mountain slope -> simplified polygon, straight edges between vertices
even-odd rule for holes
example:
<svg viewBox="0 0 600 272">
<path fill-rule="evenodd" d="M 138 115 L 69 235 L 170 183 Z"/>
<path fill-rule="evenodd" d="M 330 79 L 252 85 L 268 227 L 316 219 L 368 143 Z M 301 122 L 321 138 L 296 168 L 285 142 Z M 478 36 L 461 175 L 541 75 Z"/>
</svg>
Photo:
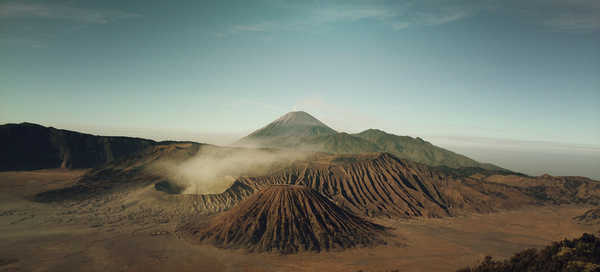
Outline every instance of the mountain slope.
<svg viewBox="0 0 600 272">
<path fill-rule="evenodd" d="M 0 126 L 0 171 L 15 170 L 26 170 L 48 168 L 90 168 L 119 159 L 153 145 L 155 141 L 137 138 L 97 136 L 28 123 L 20 124 L 8 124 Z"/>
<path fill-rule="evenodd" d="M 254 251 L 278 251 L 285 254 L 301 251 L 318 251 L 334 249 L 341 249 L 359 246 L 369 246 L 386 243 L 380 237 L 386 231 L 384 227 L 370 222 L 342 209 L 325 197 L 307 187 L 290 185 L 272 185 L 254 194 L 232 209 L 217 216 L 207 226 L 197 225 L 195 221 L 185 225 L 180 229 L 192 235 L 192 239 L 202 241 L 208 241 L 217 246 L 227 248 L 245 248 Z"/>
<path fill-rule="evenodd" d="M 381 148 L 375 143 L 359 138 L 344 132 L 330 135 L 325 135 L 316 137 L 312 137 L 303 139 L 300 145 L 300 149 L 342 154 L 348 154 L 369 153 L 382 151 Z"/>
<path fill-rule="evenodd" d="M 467 167 L 479 167 L 492 170 L 498 170 L 502 168 L 490 164 L 480 163 L 463 155 L 458 154 L 434 145 L 419 138 L 390 134 L 380 130 L 370 129 L 357 134 L 339 133 L 305 112 L 291 112 L 283 116 L 266 126 L 241 139 L 235 144 L 245 146 L 284 148 L 343 154 L 354 154 L 380 152 L 386 152 L 396 155 L 397 157 L 411 160 L 433 166 L 445 166 L 454 168 Z"/>
<path fill-rule="evenodd" d="M 196 206 L 200 212 L 215 212 L 224 210 L 234 206 L 241 199 L 274 184 L 289 184 L 309 187 L 332 200 L 341 207 L 361 216 L 378 217 L 414 217 L 418 216 L 433 217 L 453 216 L 475 212 L 484 213 L 507 209 L 512 209 L 529 205 L 552 204 L 583 203 L 594 205 L 600 204 L 600 182 L 580 177 L 563 177 L 551 179 L 544 177 L 529 177 L 505 171 L 487 170 L 480 168 L 467 168 L 455 169 L 444 167 L 433 167 L 398 158 L 386 153 L 358 155 L 320 155 L 308 158 L 304 161 L 299 161 L 290 166 L 263 176 L 239 177 L 232 186 L 221 194 L 203 195 L 197 199 Z"/>
<path fill-rule="evenodd" d="M 484 213 L 517 208 L 529 205 L 551 205 L 575 203 L 594 205 L 600 204 L 600 182 L 581 177 L 530 177 L 506 171 L 477 168 L 463 168 L 433 167 L 407 160 L 399 159 L 388 153 L 336 155 L 317 153 L 298 160 L 277 166 L 261 174 L 240 175 L 221 193 L 190 195 L 170 195 L 195 213 L 208 214 L 228 210 L 253 194 L 273 185 L 299 185 L 311 188 L 344 209 L 360 216 L 379 217 L 440 217 L 460 215 L 475 212 Z M 90 171 L 72 187 L 38 194 L 35 200 L 44 202 L 94 198 L 109 194 L 126 192 L 132 189 L 153 187 L 159 190 L 161 186 L 178 180 L 164 171 L 157 171 L 151 166 L 159 163 L 180 164 L 205 154 L 199 150 L 207 148 L 217 149 L 226 154 L 234 149 L 187 143 L 159 143 L 127 158 Z"/>
<path fill-rule="evenodd" d="M 459 154 L 453 152 L 434 145 L 418 137 L 414 138 L 407 136 L 401 136 L 390 134 L 380 130 L 374 129 L 371 129 L 352 135 L 376 144 L 382 152 L 388 152 L 398 157 L 411 160 L 433 166 L 446 166 L 454 168 L 467 167 L 480 167 L 486 169 L 494 169 L 499 170 L 500 168 L 490 164 L 480 163 L 463 155 Z"/>
<path fill-rule="evenodd" d="M 258 130 L 243 138 L 236 143 L 239 145 L 255 146 L 274 147 L 289 147 L 300 143 L 303 139 L 308 138 L 326 135 L 335 135 L 337 132 L 307 113 L 302 111 L 298 111 L 288 113 Z"/>
</svg>

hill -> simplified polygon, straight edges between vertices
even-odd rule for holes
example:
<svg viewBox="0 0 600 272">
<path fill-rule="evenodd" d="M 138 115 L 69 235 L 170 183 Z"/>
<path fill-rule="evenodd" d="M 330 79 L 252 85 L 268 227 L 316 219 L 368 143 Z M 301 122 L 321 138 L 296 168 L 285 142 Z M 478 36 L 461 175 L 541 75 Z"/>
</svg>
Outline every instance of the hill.
<svg viewBox="0 0 600 272">
<path fill-rule="evenodd" d="M 480 163 L 463 155 L 438 147 L 418 137 L 414 138 L 407 136 L 400 136 L 387 133 L 381 130 L 373 129 L 369 129 L 359 133 L 352 135 L 373 143 L 379 147 L 380 151 L 391 153 L 398 157 L 415 161 L 433 166 L 446 166 L 454 168 L 467 167 L 481 167 L 487 169 L 501 169 L 491 164 Z"/>
<path fill-rule="evenodd" d="M 272 185 L 254 194 L 230 210 L 213 218 L 209 224 L 204 226 L 198 226 L 194 221 L 185 225 L 179 230 L 191 234 L 193 240 L 209 242 L 219 247 L 230 248 L 245 248 L 256 252 L 269 251 L 277 251 L 285 254 L 303 251 L 317 251 L 349 248 L 359 246 L 372 246 L 385 243 L 381 237 L 385 231 L 384 227 L 365 220 L 337 206 L 325 197 L 307 187 L 288 185 Z"/>
<path fill-rule="evenodd" d="M 53 128 L 29 123 L 0 125 L 0 171 L 17 170 L 27 170 L 49 168 L 91 168 L 120 159 L 155 144 L 155 141 L 139 138 L 98 136 Z"/>
<path fill-rule="evenodd" d="M 382 152 L 388 152 L 400 158 L 411 160 L 433 166 L 445 166 L 454 168 L 467 167 L 479 167 L 492 170 L 500 170 L 501 168 L 491 164 L 478 162 L 463 155 L 458 154 L 434 145 L 420 138 L 390 134 L 380 130 L 370 129 L 357 134 L 339 133 L 304 111 L 288 113 L 264 127 L 239 140 L 236 144 L 241 146 L 287 148 L 298 150 L 304 150 L 343 154 L 352 154 Z"/>
</svg>

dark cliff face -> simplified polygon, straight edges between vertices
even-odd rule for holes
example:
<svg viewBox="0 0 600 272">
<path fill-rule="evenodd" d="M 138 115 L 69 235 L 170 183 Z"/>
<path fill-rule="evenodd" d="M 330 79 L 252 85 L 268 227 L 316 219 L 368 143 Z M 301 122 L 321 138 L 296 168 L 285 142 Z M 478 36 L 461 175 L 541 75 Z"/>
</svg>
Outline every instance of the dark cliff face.
<svg viewBox="0 0 600 272">
<path fill-rule="evenodd" d="M 155 144 L 155 141 L 137 138 L 98 136 L 53 128 L 27 123 L 9 124 L 0 126 L 0 171 L 19 170 L 28 170 L 48 168 L 92 168 L 121 158 Z"/>
</svg>

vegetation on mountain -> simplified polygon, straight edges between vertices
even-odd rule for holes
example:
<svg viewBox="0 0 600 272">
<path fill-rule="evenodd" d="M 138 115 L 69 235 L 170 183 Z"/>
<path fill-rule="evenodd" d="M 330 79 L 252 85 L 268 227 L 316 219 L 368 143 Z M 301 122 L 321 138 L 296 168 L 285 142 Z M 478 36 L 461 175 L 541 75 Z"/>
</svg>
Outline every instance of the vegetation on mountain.
<svg viewBox="0 0 600 272">
<path fill-rule="evenodd" d="M 407 136 L 399 136 L 375 129 L 369 129 L 357 134 L 351 134 L 335 131 L 306 112 L 299 111 L 288 113 L 264 127 L 239 140 L 237 145 L 251 146 L 285 148 L 343 154 L 354 154 L 380 152 L 388 152 L 398 157 L 433 166 L 445 166 L 454 168 L 467 167 L 478 167 L 491 170 L 501 170 L 502 168 L 486 163 L 481 163 L 467 157 L 434 145 L 418 137 L 414 138 Z"/>
<path fill-rule="evenodd" d="M 494 169 L 498 170 L 501 168 L 488 164 L 480 163 L 463 155 L 438 147 L 418 137 L 414 138 L 407 136 L 399 136 L 375 129 L 369 129 L 357 134 L 352 135 L 373 143 L 379 148 L 379 151 L 388 152 L 400 158 L 407 159 L 433 166 L 446 166 L 454 168 L 467 167 L 480 167 L 486 169 Z"/>
</svg>

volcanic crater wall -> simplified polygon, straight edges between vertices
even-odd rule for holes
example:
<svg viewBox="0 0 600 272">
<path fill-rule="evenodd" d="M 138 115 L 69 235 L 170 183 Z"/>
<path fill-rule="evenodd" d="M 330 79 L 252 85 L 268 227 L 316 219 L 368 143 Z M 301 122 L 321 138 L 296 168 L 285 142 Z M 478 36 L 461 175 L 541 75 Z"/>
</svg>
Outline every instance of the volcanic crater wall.
<svg viewBox="0 0 600 272">
<path fill-rule="evenodd" d="M 400 159 L 386 153 L 371 156 L 359 156 L 343 160 L 339 158 L 334 162 L 302 162 L 269 175 L 258 177 L 240 177 L 231 188 L 220 194 L 202 196 L 196 204 L 199 211 L 214 212 L 228 209 L 245 196 L 273 184 L 290 184 L 306 186 L 313 189 L 332 200 L 338 205 L 357 214 L 372 217 L 412 217 L 417 216 L 436 217 L 451 216 L 473 212 L 487 213 L 505 209 L 511 209 L 527 205 L 579 203 L 597 204 L 600 200 L 600 183 L 588 179 L 576 177 L 567 177 L 548 179 L 496 173 L 481 169 L 465 169 L 459 170 L 440 169 Z M 494 180 L 495 176 L 510 180 L 530 180 L 535 185 L 529 186 Z"/>
<path fill-rule="evenodd" d="M 189 234 L 191 239 L 199 241 L 209 242 L 219 247 L 228 248 L 243 248 L 258 252 L 267 251 L 277 251 L 284 254 L 302 251 L 318 251 L 385 244 L 383 237 L 386 233 L 386 228 L 363 219 L 339 207 L 328 199 L 317 192 L 305 186 L 283 185 L 271 185 L 255 193 L 230 210 L 216 216 L 206 226 L 193 221 L 181 226 L 179 231 Z"/>
</svg>

